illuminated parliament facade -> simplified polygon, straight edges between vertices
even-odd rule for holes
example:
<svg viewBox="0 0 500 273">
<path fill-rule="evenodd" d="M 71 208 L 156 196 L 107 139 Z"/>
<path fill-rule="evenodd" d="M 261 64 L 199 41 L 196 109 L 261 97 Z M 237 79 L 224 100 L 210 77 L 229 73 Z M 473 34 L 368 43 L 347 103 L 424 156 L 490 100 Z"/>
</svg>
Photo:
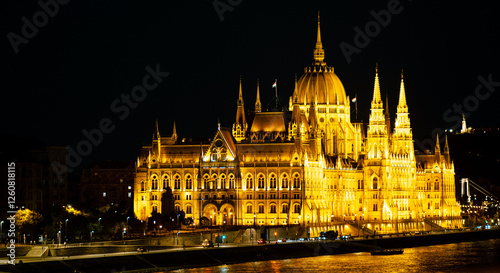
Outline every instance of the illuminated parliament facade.
<svg viewBox="0 0 500 273">
<path fill-rule="evenodd" d="M 415 153 L 404 83 L 402 76 L 394 126 L 381 98 L 378 74 L 376 69 L 369 124 L 351 122 L 350 99 L 334 70 L 325 63 L 318 21 L 317 39 L 312 66 L 304 68 L 304 73 L 296 83 L 287 111 L 262 111 L 258 84 L 255 106 L 249 111 L 245 108 L 240 80 L 235 123 L 229 128 L 218 127 L 211 143 L 184 143 L 177 135 L 174 124 L 173 134 L 167 137 L 160 135 L 157 127 L 150 146 L 144 146 L 138 159 L 134 184 L 134 210 L 138 219 L 145 220 L 154 212 L 162 213 L 162 195 L 168 191 L 173 197 L 173 210 L 185 212 L 185 217 L 193 219 L 193 225 L 286 226 L 294 225 L 307 228 L 312 237 L 325 230 L 340 230 L 343 234 L 361 230 L 366 234 L 412 231 L 436 228 L 461 227 L 460 209 L 455 198 L 455 183 L 454 165 L 450 158 L 447 140 L 442 150 L 438 142 L 433 153 L 419 154 Z"/>
</svg>

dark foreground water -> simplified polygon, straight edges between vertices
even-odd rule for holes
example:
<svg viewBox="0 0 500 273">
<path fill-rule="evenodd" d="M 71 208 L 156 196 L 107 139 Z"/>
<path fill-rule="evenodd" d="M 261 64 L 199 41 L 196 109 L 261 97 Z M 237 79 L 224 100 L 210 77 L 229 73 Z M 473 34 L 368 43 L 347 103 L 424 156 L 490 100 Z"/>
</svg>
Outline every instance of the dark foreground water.
<svg viewBox="0 0 500 273">
<path fill-rule="evenodd" d="M 244 263 L 204 268 L 186 269 L 178 270 L 174 272 L 319 272 L 389 272 L 500 272 L 500 239 L 493 239 L 488 241 L 471 242 L 411 248 L 406 248 L 403 255 L 381 256 L 373 256 L 369 253 L 360 253 L 324 256 L 320 256 L 305 258 Z"/>
</svg>

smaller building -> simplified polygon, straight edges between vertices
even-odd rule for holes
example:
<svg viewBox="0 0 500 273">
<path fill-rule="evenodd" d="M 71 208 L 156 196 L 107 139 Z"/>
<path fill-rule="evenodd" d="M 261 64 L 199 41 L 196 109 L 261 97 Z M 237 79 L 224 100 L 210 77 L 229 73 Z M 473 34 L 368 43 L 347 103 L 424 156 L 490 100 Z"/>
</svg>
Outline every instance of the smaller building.
<svg viewBox="0 0 500 273">
<path fill-rule="evenodd" d="M 96 207 L 114 204 L 115 205 L 119 205 L 123 208 L 132 208 L 133 202 L 133 184 L 135 173 L 134 161 L 105 161 L 94 164 L 90 168 L 82 170 L 81 183 L 80 200 L 83 205 Z"/>
</svg>

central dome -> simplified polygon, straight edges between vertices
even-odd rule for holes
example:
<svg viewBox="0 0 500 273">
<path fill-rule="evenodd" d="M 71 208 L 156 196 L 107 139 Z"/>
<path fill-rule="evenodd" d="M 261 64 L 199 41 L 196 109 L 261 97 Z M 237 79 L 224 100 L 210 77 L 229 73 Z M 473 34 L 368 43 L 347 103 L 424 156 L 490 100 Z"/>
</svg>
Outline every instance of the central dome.
<svg viewBox="0 0 500 273">
<path fill-rule="evenodd" d="M 298 100 L 299 104 L 311 104 L 315 102 L 318 104 L 346 104 L 346 93 L 343 85 L 337 75 L 333 72 L 333 68 L 328 67 L 326 66 L 316 66 L 305 68 L 305 73 L 302 75 L 297 84 L 298 96 Z"/>
<path fill-rule="evenodd" d="M 319 13 L 318 15 L 318 20 L 317 39 L 316 46 L 314 50 L 314 61 L 312 67 L 306 67 L 303 74 L 297 83 L 298 99 L 299 104 L 311 104 L 315 102 L 318 104 L 347 104 L 346 93 L 343 84 L 335 73 L 333 67 L 328 67 L 324 61 L 324 51 L 321 40 L 320 26 Z"/>
</svg>

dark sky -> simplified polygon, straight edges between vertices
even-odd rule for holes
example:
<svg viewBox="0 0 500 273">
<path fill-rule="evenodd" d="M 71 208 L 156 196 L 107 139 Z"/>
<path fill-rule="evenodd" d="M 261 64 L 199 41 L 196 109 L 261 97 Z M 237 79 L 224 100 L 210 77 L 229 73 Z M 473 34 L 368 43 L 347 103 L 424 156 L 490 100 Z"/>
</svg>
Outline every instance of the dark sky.
<svg viewBox="0 0 500 273">
<path fill-rule="evenodd" d="M 496 11 L 491 4 L 478 1 L 399 1 L 399 13 L 391 15 L 390 21 L 371 37 L 369 42 L 347 61 L 339 46 L 343 42 L 354 46 L 355 28 L 364 29 L 375 22 L 373 14 L 388 9 L 388 3 L 397 1 L 233 1 L 219 0 L 220 5 L 235 5 L 220 18 L 211 1 L 68 1 L 43 22 L 42 7 L 35 1 L 4 1 L 0 12 L 2 34 L 0 72 L 3 95 L 1 101 L 2 133 L 39 139 L 48 145 L 76 147 L 85 137 L 81 131 L 96 129 L 101 121 L 109 119 L 115 130 L 103 134 L 103 139 L 84 160 L 84 164 L 99 159 L 135 159 L 142 144 L 149 143 L 157 117 L 162 135 L 170 135 L 174 119 L 180 137 L 200 137 L 206 140 L 215 134 L 218 118 L 223 126 L 229 127 L 234 123 L 239 79 L 241 74 L 246 110 L 253 109 L 257 78 L 259 78 L 263 106 L 271 105 L 274 92 L 271 86 L 277 77 L 279 98 L 286 105 L 293 90 L 294 74 L 301 76 L 304 67 L 311 65 L 316 38 L 317 10 L 321 11 L 322 37 L 327 64 L 334 67 L 349 96 L 358 95 L 359 119 L 368 120 L 369 104 L 372 97 L 375 63 L 378 62 L 382 95 L 388 94 L 391 114 L 396 112 L 401 69 L 404 69 L 407 98 L 415 139 L 424 139 L 436 128 L 449 128 L 457 124 L 451 119 L 459 117 L 452 105 L 468 103 L 468 125 L 475 127 L 500 126 L 498 110 L 500 99 L 500 87 L 493 87 L 493 93 L 482 87 L 479 99 L 474 90 L 481 84 L 479 76 L 500 83 L 500 30 Z M 114 100 L 131 94 L 133 88 L 142 84 L 147 65 L 155 69 L 158 63 L 161 70 L 171 73 L 127 114 L 110 110 Z M 17 46 L 17 54 L 9 39 L 13 34 L 23 36 L 24 16 L 32 24 L 35 13 L 39 25 L 37 32 Z M 450 110 L 447 119 L 442 116 Z"/>
</svg>

